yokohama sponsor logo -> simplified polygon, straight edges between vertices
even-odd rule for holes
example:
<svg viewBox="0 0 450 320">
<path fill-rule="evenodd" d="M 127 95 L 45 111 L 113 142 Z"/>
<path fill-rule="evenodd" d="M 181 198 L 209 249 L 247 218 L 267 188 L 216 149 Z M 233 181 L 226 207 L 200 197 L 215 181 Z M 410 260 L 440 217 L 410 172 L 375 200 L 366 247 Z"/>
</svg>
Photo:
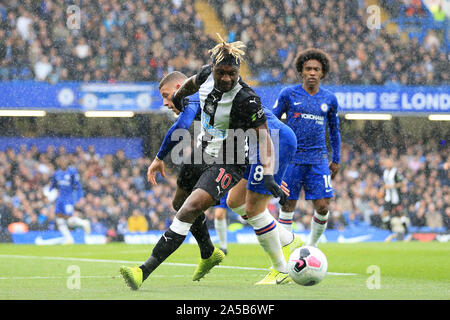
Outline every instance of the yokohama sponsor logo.
<svg viewBox="0 0 450 320">
<path fill-rule="evenodd" d="M 302 117 L 300 118 L 305 119 L 307 119 L 317 121 L 324 121 L 324 117 L 322 116 L 310 114 L 306 114 L 298 112 L 295 112 L 294 114 L 294 118 Z"/>
</svg>

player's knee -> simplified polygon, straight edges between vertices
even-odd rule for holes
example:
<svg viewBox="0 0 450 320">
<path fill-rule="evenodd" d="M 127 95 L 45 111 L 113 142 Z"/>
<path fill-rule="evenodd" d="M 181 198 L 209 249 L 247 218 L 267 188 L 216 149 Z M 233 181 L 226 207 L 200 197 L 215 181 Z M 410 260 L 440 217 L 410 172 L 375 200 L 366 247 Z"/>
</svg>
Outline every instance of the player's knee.
<svg viewBox="0 0 450 320">
<path fill-rule="evenodd" d="M 293 212 L 295 210 L 296 204 L 296 200 L 287 200 L 287 202 L 281 207 L 283 211 L 288 212 Z"/>
<path fill-rule="evenodd" d="M 215 212 L 215 217 L 217 220 L 221 220 L 225 219 L 226 215 L 226 211 L 225 210 L 217 209 Z"/>
<path fill-rule="evenodd" d="M 242 204 L 237 201 L 236 201 L 232 199 L 231 200 L 229 196 L 226 201 L 227 206 L 231 209 L 232 209 L 232 210 L 241 206 Z"/>
<path fill-rule="evenodd" d="M 316 208 L 315 209 L 318 214 L 322 215 L 326 215 L 328 212 L 328 205 L 323 204 L 325 205 L 320 205 L 316 206 Z"/>
<path fill-rule="evenodd" d="M 184 221 L 189 221 L 189 220 L 194 219 L 200 214 L 203 212 L 204 208 L 202 201 L 193 199 L 189 201 L 185 201 L 181 207 L 178 211 L 178 214 L 182 217 L 187 217 L 185 218 L 189 219 Z"/>
</svg>

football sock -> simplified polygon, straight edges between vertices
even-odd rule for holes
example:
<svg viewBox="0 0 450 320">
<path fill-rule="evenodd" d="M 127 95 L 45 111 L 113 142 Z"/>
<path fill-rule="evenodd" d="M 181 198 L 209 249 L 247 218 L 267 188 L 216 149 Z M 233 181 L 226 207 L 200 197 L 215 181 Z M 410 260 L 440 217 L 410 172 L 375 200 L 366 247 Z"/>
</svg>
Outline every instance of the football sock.
<svg viewBox="0 0 450 320">
<path fill-rule="evenodd" d="M 206 217 L 203 212 L 194 222 L 191 227 L 190 230 L 192 234 L 196 240 L 200 250 L 201 258 L 205 259 L 209 258 L 212 254 L 214 250 L 214 246 L 211 240 L 208 229 L 206 223 Z"/>
<path fill-rule="evenodd" d="M 292 242 L 294 238 L 294 234 L 290 231 L 283 227 L 280 226 L 282 225 L 278 222 L 277 221 L 277 225 L 281 227 L 278 228 L 280 242 L 281 246 L 284 246 L 291 243 Z"/>
<path fill-rule="evenodd" d="M 87 219 L 82 219 L 78 217 L 72 216 L 69 219 L 68 217 L 67 224 L 71 227 L 81 227 L 85 228 L 89 222 Z"/>
<path fill-rule="evenodd" d="M 270 213 L 267 208 L 265 211 L 255 216 L 247 219 L 248 223 L 253 227 L 258 240 L 260 244 L 265 251 L 268 255 L 272 263 L 273 268 L 281 272 L 286 272 L 286 264 L 285 259 L 283 254 L 279 237 L 279 233 L 276 221 Z"/>
<path fill-rule="evenodd" d="M 282 227 L 289 231 L 292 231 L 292 225 L 294 212 L 293 211 L 291 212 L 284 211 L 280 209 L 279 213 L 278 222 Z"/>
<path fill-rule="evenodd" d="M 293 240 L 294 236 L 292 232 L 287 228 L 278 228 L 279 237 L 281 246 L 284 246 L 291 243 Z M 248 222 L 248 218 L 246 214 L 245 207 L 246 209 L 246 204 L 245 204 L 241 206 L 240 207 L 231 209 L 235 213 L 239 214 L 244 221 Z M 278 222 L 276 223 L 280 226 L 282 225 Z"/>
<path fill-rule="evenodd" d="M 326 215 L 322 215 L 318 214 L 314 209 L 314 214 L 311 223 L 311 230 L 310 235 L 308 241 L 308 245 L 311 246 L 316 246 L 318 241 L 320 237 L 323 233 L 327 226 L 329 212 L 326 213 Z"/>
<path fill-rule="evenodd" d="M 65 218 L 59 217 L 57 217 L 56 220 L 56 224 L 58 229 L 61 233 L 63 236 L 65 241 L 69 241 L 73 242 L 73 238 L 67 225 Z"/>
<path fill-rule="evenodd" d="M 192 224 L 180 221 L 175 217 L 169 229 L 167 229 L 154 248 L 150 257 L 140 267 L 143 273 L 143 281 L 165 260 L 174 252 L 178 249 L 178 248 L 183 242 L 192 225 Z"/>
<path fill-rule="evenodd" d="M 237 213 L 237 214 L 245 219 L 247 219 L 246 212 L 246 205 L 244 202 L 244 204 L 236 208 L 230 208 L 233 212 Z"/>
<path fill-rule="evenodd" d="M 219 247 L 222 249 L 227 249 L 227 220 L 225 219 L 219 219 L 215 218 L 214 223 L 215 228 L 219 238 Z"/>
</svg>

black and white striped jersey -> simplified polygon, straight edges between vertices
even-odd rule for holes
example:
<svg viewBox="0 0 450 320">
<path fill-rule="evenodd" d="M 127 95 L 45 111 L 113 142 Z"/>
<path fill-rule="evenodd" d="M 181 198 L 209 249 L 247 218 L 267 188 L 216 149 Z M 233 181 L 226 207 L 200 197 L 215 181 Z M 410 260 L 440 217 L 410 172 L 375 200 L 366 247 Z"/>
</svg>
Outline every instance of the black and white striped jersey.
<svg viewBox="0 0 450 320">
<path fill-rule="evenodd" d="M 212 71 L 212 66 L 208 65 L 201 68 L 195 79 L 196 83 L 199 87 L 199 95 L 201 110 L 201 121 L 202 125 L 197 144 L 198 146 L 202 145 L 204 152 L 213 157 L 229 156 L 225 152 L 233 152 L 235 160 L 237 152 L 241 152 L 244 150 L 236 150 L 240 143 L 234 143 L 234 151 L 226 150 L 226 140 L 229 135 L 229 129 L 242 129 L 244 132 L 251 128 L 255 128 L 266 122 L 266 117 L 263 110 L 259 96 L 240 78 L 234 88 L 227 92 L 222 92 L 214 88 L 214 81 Z"/>
</svg>

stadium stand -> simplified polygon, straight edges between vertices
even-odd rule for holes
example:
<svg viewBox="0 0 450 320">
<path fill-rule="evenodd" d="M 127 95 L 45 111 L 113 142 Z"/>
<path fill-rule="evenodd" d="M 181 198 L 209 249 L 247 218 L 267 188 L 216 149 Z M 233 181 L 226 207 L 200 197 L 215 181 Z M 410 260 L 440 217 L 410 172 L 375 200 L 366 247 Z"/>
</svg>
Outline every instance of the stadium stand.
<svg viewBox="0 0 450 320">
<path fill-rule="evenodd" d="M 193 0 L 85 1 L 81 7 L 81 28 L 72 30 L 66 27 L 67 2 L 63 0 L 20 1 L 0 1 L 0 81 L 31 80 L 55 83 L 67 81 L 156 82 L 169 71 L 178 70 L 190 75 L 209 60 L 208 50 L 216 44 L 216 39 L 205 33 L 204 21 Z M 362 0 L 336 1 L 287 0 L 282 2 L 269 0 L 209 0 L 227 31 L 226 37 L 229 41 L 242 40 L 248 45 L 246 61 L 256 81 L 262 84 L 290 84 L 299 82 L 292 66 L 296 53 L 307 47 L 319 47 L 329 52 L 333 60 L 332 69 L 324 84 L 395 85 L 448 85 L 449 70 L 448 51 L 448 19 L 439 7 L 431 11 L 420 1 L 378 1 L 406 36 L 392 34 L 383 29 L 373 30 L 366 28 L 367 13 Z M 364 130 L 352 135 L 360 140 L 348 139 L 343 131 L 342 170 L 334 183 L 337 192 L 336 201 L 332 201 L 328 229 L 340 230 L 357 226 L 372 226 L 384 228 L 381 216 L 383 209 L 380 160 L 389 153 L 395 156 L 396 164 L 407 180 L 402 209 L 411 221 L 410 230 L 444 232 L 450 231 L 450 210 L 448 141 L 415 140 L 387 148 L 381 136 L 364 136 Z M 86 196 L 76 207 L 76 213 L 90 219 L 93 232 L 107 233 L 113 239 L 121 239 L 131 221 L 136 220 L 148 230 L 165 230 L 173 217 L 171 202 L 176 183 L 176 167 L 168 171 L 167 179 L 160 179 L 158 187 L 151 187 L 145 180 L 150 157 L 127 157 L 120 153 L 100 154 L 98 150 L 78 147 L 70 156 L 72 164 L 79 170 Z M 6 148 L 0 151 L 0 235 L 13 230 L 55 230 L 54 204 L 46 195 L 46 187 L 55 168 L 55 158 L 61 150 L 50 148 L 43 153 L 31 145 L 17 150 Z M 34 119 L 24 125 L 10 119 L 2 119 L 0 131 L 8 136 L 30 133 L 57 135 L 55 115 L 50 115 L 46 129 Z M 308 229 L 313 207 L 300 200 L 294 216 L 297 230 Z M 152 143 L 157 146 L 168 118 L 161 117 L 161 127 L 153 125 Z M 72 124 L 63 135 L 82 132 Z M 425 28 L 408 32 L 410 21 Z M 84 119 L 85 131 L 99 132 L 98 128 L 89 128 L 89 122 Z M 208 225 L 213 229 L 213 214 L 208 211 Z M 274 200 L 270 211 L 276 216 L 278 207 Z M 126 126 L 117 135 L 132 136 L 137 132 L 125 133 Z M 75 121 L 79 115 L 69 114 L 67 122 Z M 29 126 L 21 132 L 18 127 Z M 141 216 L 145 217 L 147 226 L 142 221 Z"/>
<path fill-rule="evenodd" d="M 10 1 L 7 6 L 0 4 L 0 80 L 23 80 L 30 79 L 53 82 L 72 80 L 81 81 L 156 81 L 169 71 L 178 70 L 191 75 L 209 61 L 207 51 L 217 40 L 204 32 L 204 22 L 195 5 L 196 1 L 192 0 L 159 2 L 154 0 L 142 1 L 90 1 L 82 4 L 80 29 L 71 30 L 66 27 L 66 1 Z M 398 34 L 389 34 L 383 28 L 372 30 L 366 27 L 367 13 L 362 1 L 353 0 L 345 3 L 341 1 L 262 1 L 246 0 L 241 3 L 234 1 L 213 0 L 209 2 L 226 27 L 228 39 L 240 39 L 248 45 L 247 62 L 255 79 L 262 84 L 280 83 L 293 83 L 298 81 L 291 67 L 295 55 L 301 49 L 314 46 L 325 49 L 334 60 L 331 76 L 326 82 L 338 84 L 448 84 L 448 72 L 435 72 L 448 69 L 448 18 L 437 9 L 434 15 L 419 1 L 408 1 L 408 5 L 391 1 L 380 1 L 403 32 L 407 29 L 406 24 L 424 27 L 416 33 L 409 31 L 411 39 L 404 39 Z M 356 48 L 351 43 L 358 43 Z"/>
</svg>

